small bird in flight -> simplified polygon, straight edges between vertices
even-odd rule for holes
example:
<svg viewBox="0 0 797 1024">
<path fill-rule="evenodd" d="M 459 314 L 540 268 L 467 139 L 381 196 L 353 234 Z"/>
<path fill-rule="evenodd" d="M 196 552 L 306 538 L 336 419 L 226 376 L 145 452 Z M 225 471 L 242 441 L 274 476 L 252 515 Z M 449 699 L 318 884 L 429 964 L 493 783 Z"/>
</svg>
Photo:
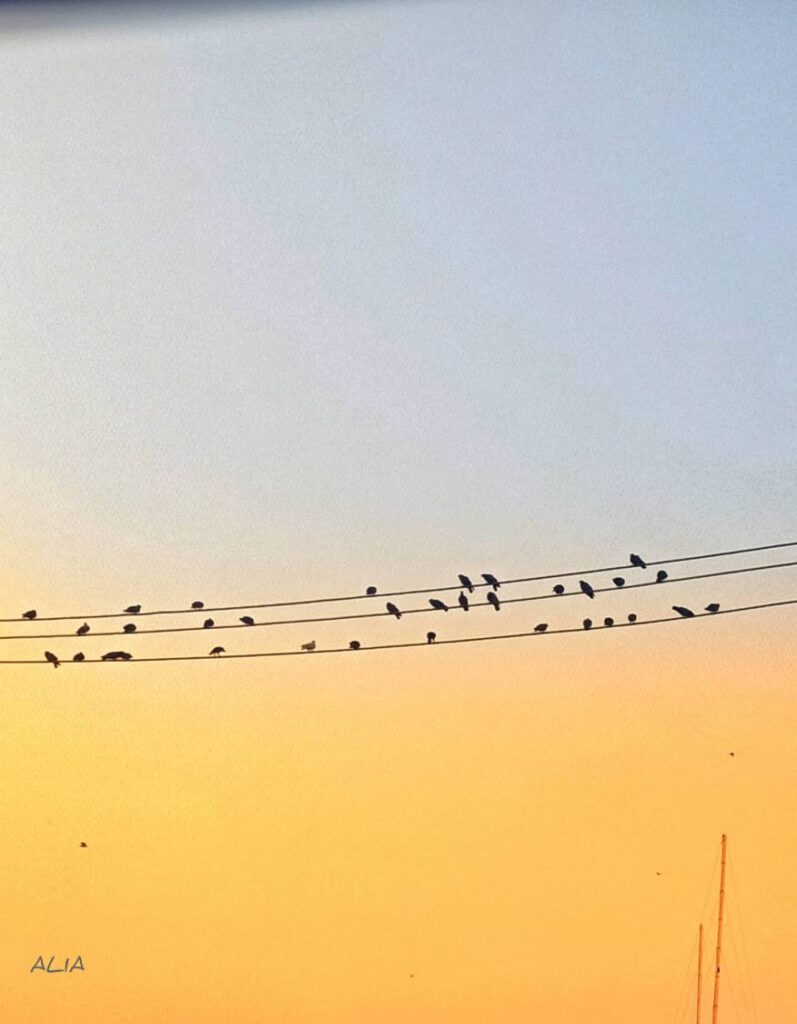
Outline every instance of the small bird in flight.
<svg viewBox="0 0 797 1024">
<path fill-rule="evenodd" d="M 594 599 L 594 590 L 592 586 L 586 581 L 580 579 L 579 585 L 583 593 L 591 599 Z"/>
<path fill-rule="evenodd" d="M 85 660 L 85 656 L 83 652 L 79 652 L 74 655 L 72 660 L 77 662 L 81 662 Z"/>
<path fill-rule="evenodd" d="M 630 613 L 627 618 L 629 623 L 635 623 L 637 620 L 637 615 L 634 613 Z"/>
<path fill-rule="evenodd" d="M 442 601 L 438 599 L 429 599 L 429 602 L 432 607 L 437 610 L 442 610 L 447 612 L 449 610 L 446 604 Z"/>
<path fill-rule="evenodd" d="M 655 582 L 659 583 L 664 581 L 668 579 L 668 573 L 664 570 L 659 570 L 656 575 L 656 579 Z"/>
<path fill-rule="evenodd" d="M 24 618 L 32 621 L 36 618 L 37 614 L 36 610 L 29 610 L 22 614 L 22 618 Z"/>
<path fill-rule="evenodd" d="M 681 606 L 672 606 L 672 610 L 682 617 L 687 618 L 694 617 L 694 613 L 691 609 Z"/>
<path fill-rule="evenodd" d="M 377 593 L 377 588 L 374 586 L 369 586 L 366 590 L 366 596 L 375 596 Z"/>
<path fill-rule="evenodd" d="M 203 628 L 207 629 L 213 627 L 215 623 L 211 617 L 203 621 Z"/>
<path fill-rule="evenodd" d="M 621 588 L 625 585 L 625 579 L 621 577 L 613 577 L 613 582 L 616 587 Z"/>
<path fill-rule="evenodd" d="M 469 609 L 469 601 L 467 596 L 464 592 L 460 592 L 458 597 L 458 601 L 463 610 L 468 611 Z"/>
<path fill-rule="evenodd" d="M 630 564 L 633 566 L 638 567 L 643 569 L 647 568 L 647 563 L 637 554 L 630 554 Z"/>
<path fill-rule="evenodd" d="M 315 651 L 316 647 L 316 641 L 312 641 L 301 645 L 301 650 L 309 652 Z"/>
<path fill-rule="evenodd" d="M 89 624 L 84 622 L 76 631 L 76 635 L 81 636 L 86 634 L 89 632 L 90 628 Z"/>
<path fill-rule="evenodd" d="M 81 841 L 79 845 L 81 849 L 82 848 L 87 848 L 87 844 L 85 842 Z"/>
<path fill-rule="evenodd" d="M 56 668 L 60 666 L 60 662 L 57 656 L 53 653 L 49 651 L 45 651 L 45 657 L 48 662 L 52 664 Z"/>
<path fill-rule="evenodd" d="M 497 596 L 494 592 L 488 592 L 487 597 L 487 601 L 493 606 L 496 611 L 500 611 L 500 602 Z"/>
<path fill-rule="evenodd" d="M 540 623 L 534 627 L 534 633 L 544 633 L 548 627 L 548 623 Z"/>
<path fill-rule="evenodd" d="M 561 595 L 565 593 L 565 586 L 561 584 L 556 584 L 553 588 L 553 592 L 558 595 Z"/>
<path fill-rule="evenodd" d="M 249 616 L 244 616 L 239 618 L 239 621 L 243 624 L 248 626 L 252 626 L 255 624 L 253 618 Z"/>
<path fill-rule="evenodd" d="M 612 627 L 614 624 L 614 619 L 610 617 L 606 617 L 604 620 L 604 626 L 607 627 Z"/>
<path fill-rule="evenodd" d="M 729 753 L 730 758 L 731 757 L 735 757 L 735 752 L 734 753 L 733 751 Z"/>
<path fill-rule="evenodd" d="M 500 587 L 500 583 L 494 575 L 489 573 L 483 573 L 482 576 L 486 583 L 492 586 L 495 591 Z"/>
<path fill-rule="evenodd" d="M 592 620 L 588 618 L 584 619 L 582 624 L 584 629 L 587 630 L 591 629 L 593 624 Z"/>
<path fill-rule="evenodd" d="M 472 582 L 467 575 L 459 574 L 458 578 L 464 588 L 468 590 L 472 594 L 474 591 L 474 586 Z"/>
<path fill-rule="evenodd" d="M 395 604 L 389 601 L 386 605 L 387 612 L 399 619 L 400 619 L 402 614 Z"/>
<path fill-rule="evenodd" d="M 356 640 L 349 641 L 349 649 L 354 650 L 360 650 L 361 646 L 360 642 Z"/>
<path fill-rule="evenodd" d="M 220 654 L 225 653 L 225 649 L 221 646 L 215 646 L 209 653 L 210 656 L 218 657 Z"/>
<path fill-rule="evenodd" d="M 137 605 L 133 605 L 126 607 L 128 608 L 123 609 L 124 613 L 131 614 L 138 614 L 140 611 L 142 606 L 139 604 L 135 604 Z"/>
<path fill-rule="evenodd" d="M 428 632 L 426 636 L 428 644 L 434 643 L 436 639 L 436 632 Z"/>
<path fill-rule="evenodd" d="M 195 601 L 191 603 L 191 608 L 195 610 L 204 609 L 204 602 L 200 601 Z"/>
<path fill-rule="evenodd" d="M 721 606 L 717 603 L 712 603 L 705 607 L 705 611 L 713 614 L 718 612 Z"/>
<path fill-rule="evenodd" d="M 113 651 L 105 654 L 101 657 L 101 661 L 124 660 L 132 660 L 132 654 L 122 651 Z"/>
<path fill-rule="evenodd" d="M 124 625 L 123 630 L 126 633 L 131 633 L 135 632 L 137 628 L 135 624 L 129 623 Z"/>
</svg>

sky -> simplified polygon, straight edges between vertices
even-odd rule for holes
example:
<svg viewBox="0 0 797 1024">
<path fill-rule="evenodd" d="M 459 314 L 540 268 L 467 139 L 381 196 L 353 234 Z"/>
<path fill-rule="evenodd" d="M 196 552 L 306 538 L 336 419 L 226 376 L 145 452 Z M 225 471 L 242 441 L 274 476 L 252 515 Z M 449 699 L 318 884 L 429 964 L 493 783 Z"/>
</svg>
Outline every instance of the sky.
<svg viewBox="0 0 797 1024">
<path fill-rule="evenodd" d="M 361 0 L 357 2 L 58 9 L 0 10 L 0 234 L 1 617 L 184 607 L 197 597 L 214 606 L 456 584 L 459 571 L 511 578 L 625 563 L 632 549 L 652 560 L 793 541 L 797 453 L 795 132 L 797 26 L 791 4 Z M 17 1022 L 283 1021 L 287 1024 L 492 1022 L 679 1024 L 679 1000 L 722 831 L 729 833 L 738 940 L 737 1004 L 722 1002 L 727 1021 L 793 1019 L 797 1007 L 791 957 L 797 938 L 794 611 L 789 607 L 642 629 L 322 657 L 129 665 L 0 666 L 3 723 L 0 864 L 0 986 Z M 628 593 L 490 611 L 213 634 L 235 652 L 386 642 L 529 629 L 543 616 L 556 629 L 632 610 Z M 747 604 L 795 598 L 793 568 L 635 592 L 639 618 L 667 615 L 672 604 Z M 207 653 L 206 634 L 136 637 L 140 655 Z M 4 657 L 43 658 L 42 644 L 71 659 L 72 640 L 5 641 Z M 29 974 L 36 957 L 83 955 L 85 974 Z M 788 561 L 790 548 L 733 562 Z M 99 638 L 83 642 L 89 657 L 108 649 Z"/>
</svg>

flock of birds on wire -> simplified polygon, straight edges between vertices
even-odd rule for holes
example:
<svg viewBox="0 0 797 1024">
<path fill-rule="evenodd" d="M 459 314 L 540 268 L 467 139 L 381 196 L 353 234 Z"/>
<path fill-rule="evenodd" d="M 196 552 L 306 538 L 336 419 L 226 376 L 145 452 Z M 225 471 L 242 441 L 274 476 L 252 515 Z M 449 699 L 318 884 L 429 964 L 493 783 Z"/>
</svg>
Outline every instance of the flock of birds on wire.
<svg viewBox="0 0 797 1024">
<path fill-rule="evenodd" d="M 502 605 L 497 593 L 501 583 L 493 573 L 482 573 L 483 585 L 491 587 L 486 596 L 488 602 L 497 613 Z M 470 601 L 466 592 L 473 594 L 475 589 L 473 582 L 467 575 L 459 574 L 458 578 L 462 587 L 457 599 L 458 607 L 467 612 L 470 608 Z M 134 656 L 127 651 L 111 651 L 101 656 L 101 661 L 130 661 Z M 595 593 L 593 586 L 587 580 L 578 580 L 580 591 L 590 599 L 594 599 Z M 696 614 L 691 608 L 674 604 L 671 609 L 684 618 L 692 618 Z M 433 610 L 449 612 L 449 605 L 437 598 L 432 598 L 428 601 Z M 639 554 L 630 554 L 630 566 L 646 570 L 647 564 Z M 394 602 L 386 602 L 386 612 L 400 620 L 403 613 Z M 56 668 L 61 664 L 61 660 L 54 652 L 44 651 L 45 660 Z M 141 604 L 133 604 L 122 610 L 125 614 L 135 615 L 141 612 Z M 301 644 L 300 651 L 311 652 L 316 651 L 316 640 Z M 209 652 L 209 657 L 218 657 L 226 652 L 223 646 L 214 646 Z M 254 618 L 244 614 L 238 621 L 245 626 L 256 626 Z M 84 636 L 90 632 L 90 625 L 85 621 L 76 631 L 77 636 Z M 668 579 L 668 573 L 662 569 L 657 571 L 655 582 L 660 583 Z M 129 622 L 123 628 L 123 632 L 129 634 L 136 633 L 136 623 Z M 565 594 L 565 586 L 558 582 L 553 588 L 553 593 L 560 596 Z M 618 576 L 611 581 L 618 590 L 625 585 L 625 578 Z M 721 608 L 717 602 L 705 606 L 705 612 L 716 613 Z M 534 627 L 534 633 L 544 633 L 548 628 L 548 623 L 542 622 Z M 36 609 L 24 612 L 22 618 L 32 621 L 36 619 Z M 204 609 L 204 601 L 194 601 L 191 605 L 192 612 Z M 436 632 L 429 631 L 426 635 L 427 644 L 433 644 L 437 638 Z M 376 586 L 368 586 L 365 596 L 374 597 L 378 594 Z M 594 626 L 593 619 L 584 618 L 582 625 L 586 631 Z M 359 640 L 353 640 L 349 642 L 349 649 L 359 650 L 362 646 Z M 612 617 L 605 617 L 603 621 L 603 627 L 611 627 L 616 623 Z M 202 625 L 208 630 L 216 625 L 212 618 L 207 618 Z M 78 662 L 86 660 L 83 652 L 77 652 L 71 660 Z M 627 617 L 628 623 L 636 623 L 637 615 L 631 612 Z"/>
</svg>

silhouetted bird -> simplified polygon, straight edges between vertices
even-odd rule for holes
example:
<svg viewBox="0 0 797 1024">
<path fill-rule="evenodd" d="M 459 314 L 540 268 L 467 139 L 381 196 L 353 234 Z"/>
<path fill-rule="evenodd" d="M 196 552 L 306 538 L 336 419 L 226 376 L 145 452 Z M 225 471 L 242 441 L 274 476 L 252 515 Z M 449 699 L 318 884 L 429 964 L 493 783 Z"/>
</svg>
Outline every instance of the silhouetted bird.
<svg viewBox="0 0 797 1024">
<path fill-rule="evenodd" d="M 429 602 L 432 607 L 437 610 L 442 610 L 447 612 L 448 608 L 446 604 L 442 601 L 438 599 L 430 599 Z"/>
<path fill-rule="evenodd" d="M 586 631 L 587 630 L 591 629 L 593 624 L 591 619 L 588 618 L 583 620 L 583 627 Z"/>
<path fill-rule="evenodd" d="M 712 614 L 718 612 L 721 606 L 717 603 L 712 603 L 705 607 L 705 611 L 712 613 Z"/>
<path fill-rule="evenodd" d="M 126 633 L 132 633 L 136 631 L 136 625 L 132 623 L 124 624 L 123 631 Z"/>
<path fill-rule="evenodd" d="M 656 582 L 662 582 L 668 579 L 668 573 L 664 570 L 659 570 L 656 575 Z"/>
<path fill-rule="evenodd" d="M 221 653 L 225 653 L 225 649 L 221 646 L 215 646 L 209 653 L 210 656 L 218 657 Z"/>
<path fill-rule="evenodd" d="M 474 587 L 472 582 L 467 575 L 459 574 L 458 578 L 464 588 L 468 590 L 472 594 L 474 591 Z"/>
<path fill-rule="evenodd" d="M 124 613 L 135 614 L 139 613 L 141 609 L 141 604 L 133 605 L 123 609 Z"/>
<path fill-rule="evenodd" d="M 191 603 L 191 608 L 195 610 L 204 609 L 204 602 L 200 601 L 195 601 Z"/>
<path fill-rule="evenodd" d="M 614 624 L 614 619 L 610 617 L 606 617 L 604 620 L 604 626 L 607 627 L 612 627 Z"/>
<path fill-rule="evenodd" d="M 594 599 L 594 590 L 592 586 L 586 581 L 580 580 L 579 585 L 583 593 L 587 595 L 590 599 Z"/>
<path fill-rule="evenodd" d="M 249 616 L 244 616 L 239 618 L 239 621 L 243 624 L 248 626 L 252 626 L 255 624 L 253 618 Z"/>
<path fill-rule="evenodd" d="M 616 587 L 621 588 L 625 585 L 625 579 L 621 577 L 613 577 L 613 582 Z"/>
<path fill-rule="evenodd" d="M 315 651 L 316 647 L 316 641 L 312 641 L 301 645 L 301 650 L 309 652 Z"/>
<path fill-rule="evenodd" d="M 87 848 L 87 844 L 85 842 L 81 841 L 79 845 L 80 845 L 80 848 Z"/>
<path fill-rule="evenodd" d="M 731 757 L 735 757 L 735 752 L 730 752 L 729 755 Z"/>
<path fill-rule="evenodd" d="M 72 660 L 77 662 L 81 662 L 85 660 L 85 655 L 81 652 L 79 652 L 74 655 Z"/>
<path fill-rule="evenodd" d="M 53 653 L 49 651 L 45 651 L 45 657 L 48 662 L 52 664 L 56 668 L 60 666 L 60 662 L 57 656 Z"/>
<path fill-rule="evenodd" d="M 388 602 L 386 606 L 387 611 L 398 619 L 400 619 L 402 614 L 395 604 Z"/>
<path fill-rule="evenodd" d="M 101 661 L 124 660 L 132 660 L 132 654 L 122 651 L 113 651 L 105 654 L 101 657 Z"/>
<path fill-rule="evenodd" d="M 497 596 L 494 592 L 488 592 L 487 597 L 487 601 L 493 606 L 496 611 L 500 611 L 500 602 Z"/>
<path fill-rule="evenodd" d="M 561 584 L 556 584 L 553 588 L 553 592 L 558 595 L 561 595 L 565 593 L 565 586 Z"/>
<path fill-rule="evenodd" d="M 637 615 L 634 613 L 630 613 L 628 616 L 628 622 L 631 623 L 635 623 L 637 620 Z"/>
<path fill-rule="evenodd" d="M 22 618 L 30 620 L 34 620 L 36 618 L 37 614 L 36 610 L 30 610 L 22 614 Z"/>
<path fill-rule="evenodd" d="M 210 618 L 203 621 L 203 628 L 208 629 L 208 628 L 212 628 L 215 624 L 213 619 Z"/>
<path fill-rule="evenodd" d="M 469 609 L 469 602 L 468 598 L 464 592 L 460 592 L 458 597 L 458 601 L 463 610 L 468 611 Z"/>
<path fill-rule="evenodd" d="M 366 595 L 369 596 L 375 596 L 377 593 L 377 588 L 374 586 L 369 586 L 366 591 Z"/>
<path fill-rule="evenodd" d="M 631 553 L 630 558 L 630 564 L 633 566 L 638 567 L 643 569 L 647 567 L 647 564 L 639 555 Z"/>
<path fill-rule="evenodd" d="M 431 644 L 435 642 L 436 638 L 436 633 L 434 632 L 428 632 L 426 636 L 427 636 L 427 643 Z"/>
<path fill-rule="evenodd" d="M 84 622 L 84 624 L 79 627 L 76 631 L 76 635 L 81 636 L 86 634 L 89 632 L 90 628 L 89 624 Z"/>
<path fill-rule="evenodd" d="M 487 583 L 492 586 L 495 591 L 500 587 L 500 583 L 494 575 L 489 573 L 482 573 L 482 577 L 485 581 Z"/>
<path fill-rule="evenodd" d="M 544 633 L 548 627 L 548 623 L 540 623 L 534 627 L 534 632 L 540 633 Z"/>
<path fill-rule="evenodd" d="M 360 642 L 356 640 L 351 640 L 348 647 L 352 650 L 360 650 L 361 646 Z"/>
<path fill-rule="evenodd" d="M 685 618 L 694 617 L 694 612 L 688 608 L 681 606 L 672 606 L 672 610 L 676 611 L 680 616 Z"/>
</svg>

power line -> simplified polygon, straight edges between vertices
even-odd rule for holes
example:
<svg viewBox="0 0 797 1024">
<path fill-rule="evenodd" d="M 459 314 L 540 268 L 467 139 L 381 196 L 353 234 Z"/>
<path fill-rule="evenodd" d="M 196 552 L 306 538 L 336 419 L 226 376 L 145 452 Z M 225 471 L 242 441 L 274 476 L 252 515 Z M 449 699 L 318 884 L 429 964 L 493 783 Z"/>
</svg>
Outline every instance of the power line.
<svg viewBox="0 0 797 1024">
<path fill-rule="evenodd" d="M 202 626 L 165 627 L 153 629 L 136 630 L 134 634 L 121 631 L 93 632 L 84 635 L 85 640 L 95 637 L 152 635 L 196 631 L 209 633 L 224 630 L 293 625 L 392 617 L 392 613 L 385 611 L 321 617 L 313 617 L 255 623 L 249 625 L 241 623 L 218 624 L 206 629 Z M 594 593 L 618 593 L 645 587 L 659 587 L 663 585 L 796 566 L 797 561 L 786 562 L 724 570 L 659 581 L 655 580 L 625 585 L 621 588 L 614 586 L 594 589 Z M 501 606 L 541 600 L 556 600 L 568 597 L 585 597 L 581 589 L 560 594 L 549 593 L 516 598 L 500 599 Z M 0 636 L 0 640 L 75 639 L 76 633 L 61 634 L 28 634 Z M 422 607 L 402 610 L 400 615 L 425 614 L 448 614 L 432 607 Z M 488 602 L 470 602 L 469 608 L 483 608 L 492 607 Z M 460 609 L 457 605 L 450 607 L 451 612 Z M 127 615 L 128 620 L 138 616 Z"/>
<path fill-rule="evenodd" d="M 368 651 L 375 651 L 436 646 L 579 633 L 593 633 L 607 629 L 630 628 L 663 623 L 692 621 L 679 616 L 670 616 L 661 618 L 637 621 L 633 623 L 615 623 L 613 627 L 597 625 L 588 631 L 578 626 L 544 632 L 529 631 L 506 634 L 436 640 L 433 644 L 422 641 L 362 646 L 355 651 L 348 647 L 323 649 L 310 652 L 300 651 L 283 651 L 225 654 L 224 659 L 281 657 L 336 654 L 343 653 L 353 654 Z M 696 613 L 693 618 L 715 618 L 720 615 L 738 613 L 797 604 L 797 598 L 720 610 L 715 613 Z M 209 655 L 177 655 L 149 657 L 134 659 L 137 664 L 155 662 L 200 661 L 208 660 Z M 29 660 L 0 660 L 0 665 L 45 665 L 47 661 Z M 71 664 L 91 664 L 104 663 L 101 659 L 86 659 L 82 662 L 62 661 L 60 665 Z"/>
<path fill-rule="evenodd" d="M 137 616 L 175 615 L 287 607 L 304 605 L 361 600 L 373 600 L 373 595 L 357 594 L 356 595 L 323 597 L 267 603 L 252 603 L 234 606 L 221 606 L 198 609 L 187 608 L 140 611 Z M 645 562 L 647 566 L 652 567 L 706 559 L 719 558 L 795 546 L 797 541 L 717 552 L 706 553 Z M 543 575 L 501 580 L 501 585 L 535 582 L 634 569 L 634 565 L 626 564 L 589 569 L 571 570 Z M 385 592 L 374 596 L 388 598 L 462 590 L 462 584 L 428 588 L 418 588 L 401 591 Z M 130 613 L 122 612 L 109 613 L 77 614 L 39 617 L 36 621 L 63 621 L 126 617 Z M 22 622 L 27 620 L 21 617 L 0 619 L 0 623 Z M 490 583 L 473 583 L 474 588 L 490 587 Z"/>
</svg>

